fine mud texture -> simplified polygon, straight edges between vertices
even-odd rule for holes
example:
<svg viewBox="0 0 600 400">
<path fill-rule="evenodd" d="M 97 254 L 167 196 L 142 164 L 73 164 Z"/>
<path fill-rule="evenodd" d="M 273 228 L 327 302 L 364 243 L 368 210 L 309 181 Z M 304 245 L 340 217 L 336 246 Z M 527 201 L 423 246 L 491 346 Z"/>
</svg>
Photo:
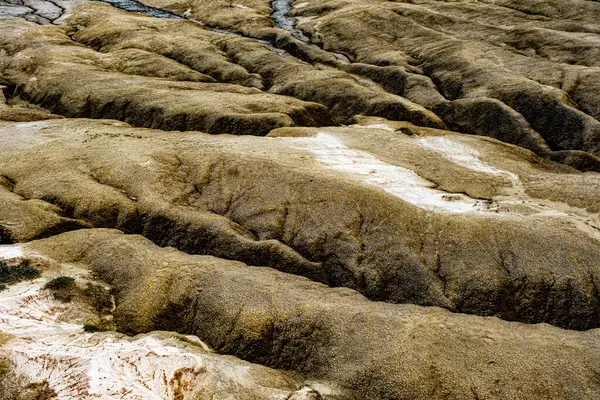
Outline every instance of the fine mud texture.
<svg viewBox="0 0 600 400">
<path fill-rule="evenodd" d="M 575 333 L 544 325 L 525 325 L 452 313 L 436 308 L 371 302 L 350 289 L 334 289 L 267 268 L 250 267 L 240 263 L 203 256 L 189 256 L 172 249 L 161 249 L 140 236 L 126 236 L 111 230 L 81 230 L 33 243 L 28 247 L 68 262 L 76 262 L 96 272 L 115 288 L 118 304 L 114 319 L 121 329 L 132 333 L 154 329 L 166 329 L 194 333 L 218 350 L 275 367 L 302 371 L 312 378 L 332 380 L 351 398 L 397 399 L 462 398 L 468 396 L 503 398 L 593 398 L 598 389 L 596 375 L 599 367 L 597 354 L 598 332 Z M 543 380 L 530 379 L 533 374 L 543 375 Z"/>
<path fill-rule="evenodd" d="M 597 30 L 594 19 L 600 12 L 599 3 L 587 1 L 570 2 L 556 1 L 543 2 L 481 1 L 458 3 L 439 1 L 406 2 L 402 1 L 385 3 L 315 1 L 296 11 L 295 16 L 307 17 L 299 27 L 311 32 L 315 40 L 328 49 L 347 53 L 351 59 L 368 64 L 393 66 L 428 76 L 447 100 L 476 99 L 480 102 L 488 102 L 490 98 L 498 100 L 524 117 L 532 129 L 539 133 L 553 150 L 585 150 L 598 156 L 600 149 L 600 125 L 596 108 L 600 101 L 592 81 L 598 81 Z M 452 116 L 448 118 L 450 125 L 455 121 Z"/>
<path fill-rule="evenodd" d="M 308 400 L 453 399 L 596 400 L 600 391 L 600 56 L 600 5 L 597 1 L 285 0 L 0 0 L 0 400 L 49 399 L 249 399 Z"/>
<path fill-rule="evenodd" d="M 0 292 L 0 320 L 2 324 L 0 335 L 0 387 L 3 399 L 107 398 L 140 399 L 227 398 L 231 396 L 241 399 L 285 399 L 294 394 L 300 396 L 294 389 L 299 385 L 291 375 L 242 361 L 233 357 L 217 355 L 195 336 L 161 332 L 130 337 L 111 331 L 114 302 L 104 283 L 91 281 L 89 271 L 58 264 L 44 257 L 44 276 L 30 281 L 17 283 Z M 39 265 L 40 255 L 28 251 L 20 246 L 0 246 L 0 258 L 5 264 L 27 259 L 32 264 Z M 98 298 L 108 299 L 108 307 L 98 307 Z M 65 299 L 66 281 L 72 294 L 71 298 Z M 63 297 L 58 296 L 59 290 L 63 290 Z"/>
<path fill-rule="evenodd" d="M 592 1 L 567 2 L 562 0 L 539 2 L 494 1 L 452 2 L 430 0 L 418 1 L 372 2 L 359 0 L 343 2 L 325 0 L 297 2 L 288 15 L 295 17 L 295 24 L 288 21 L 265 22 L 264 3 L 256 0 L 248 7 L 232 10 L 208 5 L 202 0 L 191 1 L 188 7 L 166 0 L 146 0 L 150 4 L 190 14 L 204 22 L 258 37 L 277 35 L 270 27 L 274 26 L 294 32 L 298 29 L 315 45 L 332 54 L 343 54 L 352 64 L 343 68 L 373 80 L 387 90 L 404 96 L 431 109 L 442 104 L 452 109 L 454 99 L 473 99 L 470 107 L 504 108 L 513 109 L 513 116 L 502 124 L 515 125 L 522 116 L 533 131 L 543 137 L 552 150 L 583 150 L 599 156 L 600 136 L 597 87 L 598 75 L 598 28 L 595 17 L 600 13 L 600 5 Z M 478 122 L 478 112 L 472 111 L 465 123 L 472 134 Z M 487 135 L 497 135 L 503 141 L 502 126 L 490 126 Z M 452 115 L 441 118 L 450 126 L 457 123 Z"/>
<path fill-rule="evenodd" d="M 523 150 L 497 142 L 404 124 L 405 133 L 357 126 L 349 128 L 283 129 L 272 132 L 269 138 L 213 137 L 200 133 L 164 133 L 130 128 L 120 123 L 68 120 L 21 124 L 17 131 L 9 124 L 0 129 L 5 146 L 0 173 L 8 183 L 5 203 L 15 212 L 6 212 L 6 230 L 12 241 L 47 236 L 66 224 L 114 228 L 141 234 L 163 246 L 173 246 L 187 252 L 238 260 L 251 265 L 265 265 L 335 286 L 344 286 L 359 290 L 373 300 L 438 306 L 461 312 L 532 323 L 545 321 L 565 328 L 584 329 L 599 327 L 598 267 L 600 253 L 598 211 L 599 180 L 596 174 L 584 174 L 539 158 Z M 30 221 L 30 208 L 43 215 Z M 30 135 L 40 142 L 26 143 Z"/>
</svg>

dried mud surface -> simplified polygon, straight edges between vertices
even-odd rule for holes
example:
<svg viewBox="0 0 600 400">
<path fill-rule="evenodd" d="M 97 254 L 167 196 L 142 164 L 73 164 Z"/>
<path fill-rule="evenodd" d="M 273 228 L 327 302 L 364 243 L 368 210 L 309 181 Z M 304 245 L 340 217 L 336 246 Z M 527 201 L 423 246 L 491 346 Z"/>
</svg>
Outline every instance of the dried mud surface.
<svg viewBox="0 0 600 400">
<path fill-rule="evenodd" d="M 49 399 L 279 399 L 283 400 L 398 399 L 595 399 L 600 391 L 600 86 L 600 2 L 579 0 L 517 1 L 242 0 L 231 3 L 202 0 L 20 1 L 0 0 L 0 400 Z"/>
</svg>

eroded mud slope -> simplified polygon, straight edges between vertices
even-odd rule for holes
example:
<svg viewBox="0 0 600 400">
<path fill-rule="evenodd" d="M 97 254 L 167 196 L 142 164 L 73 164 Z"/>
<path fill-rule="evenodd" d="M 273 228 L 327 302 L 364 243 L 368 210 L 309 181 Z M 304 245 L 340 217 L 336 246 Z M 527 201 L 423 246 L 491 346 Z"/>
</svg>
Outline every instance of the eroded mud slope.
<svg viewBox="0 0 600 400">
<path fill-rule="evenodd" d="M 0 262 L 4 271 L 28 270 L 37 272 L 27 280 L 16 282 L 0 292 L 0 318 L 2 330 L 0 336 L 0 398 L 5 399 L 86 399 L 90 398 L 117 399 L 145 399 L 149 400 L 205 398 L 267 399 L 280 400 L 291 398 L 310 400 L 315 392 L 308 388 L 296 392 L 299 383 L 289 374 L 216 354 L 196 336 L 162 332 L 158 332 L 130 337 L 110 331 L 114 328 L 113 316 L 115 301 L 107 284 L 99 282 L 91 271 L 69 264 L 58 263 L 44 255 L 29 250 L 20 245 L 2 245 L 0 249 Z"/>
<path fill-rule="evenodd" d="M 153 329 L 167 329 L 196 333 L 218 350 L 275 367 L 302 371 L 312 379 L 336 382 L 342 398 L 398 399 L 465 398 L 592 398 L 597 394 L 598 349 L 599 339 L 597 330 L 584 333 L 563 330 L 546 325 L 527 325 L 510 323 L 495 319 L 453 314 L 439 308 L 371 302 L 352 290 L 334 289 L 268 268 L 250 267 L 241 263 L 204 256 L 190 256 L 172 249 L 161 249 L 140 236 L 128 236 L 112 230 L 80 230 L 29 244 L 28 248 L 64 262 L 77 262 L 105 278 L 114 288 L 118 303 L 114 319 L 119 328 L 129 333 L 144 332 Z M 541 375 L 544 379 L 531 379 Z"/>
<path fill-rule="evenodd" d="M 467 133 L 490 136 L 525 147 L 541 155 L 555 150 L 554 160 L 564 160 L 571 155 L 560 152 L 578 150 L 599 156 L 600 146 L 600 99 L 598 95 L 598 49 L 600 28 L 597 23 L 600 6 L 595 1 L 476 1 L 452 2 L 431 0 L 415 1 L 295 1 L 288 15 L 293 19 L 293 30 L 287 22 L 276 21 L 283 28 L 300 32 L 307 40 L 303 42 L 287 32 L 287 37 L 269 17 L 269 1 L 244 1 L 244 6 L 231 10 L 209 1 L 193 0 L 184 4 L 170 0 L 144 0 L 145 3 L 188 15 L 205 23 L 267 40 L 314 64 L 323 64 L 371 80 L 382 90 L 402 96 L 431 110 L 452 129 Z M 578 154 L 576 158 L 590 156 Z"/>
<path fill-rule="evenodd" d="M 111 122 L 59 120 L 2 126 L 3 149 L 0 173 L 4 180 L 4 220 L 14 219 L 4 233 L 14 240 L 28 240 L 75 226 L 113 227 L 146 236 L 161 245 L 175 246 L 185 251 L 239 260 L 254 265 L 266 265 L 336 286 L 354 287 L 372 299 L 446 307 L 451 310 L 529 322 L 546 322 L 579 329 L 598 327 L 600 307 L 597 290 L 599 257 L 598 198 L 600 187 L 597 174 L 583 173 L 541 159 L 525 151 L 493 141 L 406 125 L 413 135 L 357 126 L 349 128 L 286 129 L 274 131 L 267 139 L 137 130 Z"/>
<path fill-rule="evenodd" d="M 600 369 L 600 135 L 598 82 L 599 3 L 588 1 L 325 1 L 240 0 L 229 7 L 226 2 L 157 0 L 96 2 L 11 0 L 0 4 L 0 400 L 31 398 L 218 399 L 597 399 Z"/>
<path fill-rule="evenodd" d="M 185 10 L 175 4 L 150 3 L 172 10 L 174 14 L 153 13 L 155 17 L 126 13 L 101 3 L 85 4 L 72 10 L 60 28 L 15 22 L 4 22 L 2 46 L 6 52 L 4 73 L 6 82 L 16 89 L 14 95 L 63 115 L 121 119 L 134 124 L 172 130 L 200 129 L 213 133 L 250 131 L 260 135 L 275 127 L 295 125 L 329 125 L 339 122 L 347 123 L 358 114 L 405 120 L 428 127 L 447 127 L 460 132 L 490 136 L 530 149 L 539 155 L 585 170 L 600 170 L 599 150 L 600 124 L 597 119 L 597 71 L 594 62 L 595 30 L 582 23 L 588 33 L 572 32 L 575 21 L 551 24 L 532 15 L 531 21 L 502 7 L 479 3 L 447 6 L 434 1 L 421 4 L 378 3 L 365 5 L 357 1 L 343 5 L 304 2 L 289 13 L 290 20 L 306 33 L 305 41 L 265 20 L 269 16 L 261 6 L 215 7 L 202 5 L 202 12 L 194 13 L 194 1 Z M 133 2 L 117 2 L 121 6 L 128 5 L 137 10 L 140 5 Z M 502 19 L 519 25 L 493 25 Z M 529 50 L 543 47 L 541 55 Z M 228 30 L 206 28 L 211 24 Z M 277 20 L 282 27 L 297 30 Z M 487 17 L 466 17 L 468 13 Z M 66 80 L 66 70 L 74 71 Z"/>
</svg>

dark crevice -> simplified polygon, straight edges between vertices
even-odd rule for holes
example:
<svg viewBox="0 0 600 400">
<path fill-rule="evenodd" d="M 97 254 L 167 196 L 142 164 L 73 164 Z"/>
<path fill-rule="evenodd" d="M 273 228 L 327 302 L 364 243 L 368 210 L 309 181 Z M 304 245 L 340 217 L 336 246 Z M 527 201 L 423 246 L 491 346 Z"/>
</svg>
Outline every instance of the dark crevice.
<svg viewBox="0 0 600 400">
<path fill-rule="evenodd" d="M 57 224 L 45 230 L 39 234 L 30 238 L 30 240 L 37 240 L 47 238 L 58 235 L 64 233 L 77 230 L 94 228 L 91 225 L 83 221 L 75 219 L 70 219 L 66 218 L 58 224 Z"/>
<path fill-rule="evenodd" d="M 11 100 L 17 97 L 18 97 L 19 88 L 17 84 L 12 83 L 8 82 L 2 82 L 1 85 L 3 86 L 2 91 L 3 94 L 7 102 L 7 103 Z"/>
<path fill-rule="evenodd" d="M 360 85 L 368 87 L 376 86 L 383 92 L 400 95 L 398 88 L 393 88 L 388 85 L 389 79 L 372 80 L 372 76 L 353 71 L 349 72 L 344 67 L 348 63 L 341 61 L 339 54 L 349 61 L 350 57 L 342 53 L 325 50 L 312 42 L 295 28 L 295 18 L 287 16 L 292 4 L 289 0 L 276 0 L 271 3 L 276 10 L 273 16 L 279 28 L 289 31 L 300 43 L 296 43 L 288 38 L 275 35 L 267 40 L 247 35 L 247 34 L 220 29 L 210 25 L 191 18 L 168 12 L 163 16 L 155 11 L 163 11 L 151 7 L 147 9 L 135 0 L 115 1 L 104 1 L 127 11 L 142 12 L 148 15 L 161 18 L 177 18 L 189 20 L 213 32 L 245 38 L 253 40 L 279 55 L 293 57 L 299 61 L 314 65 L 315 61 L 313 55 L 304 46 L 313 47 L 318 50 L 334 56 L 334 60 L 330 62 L 324 59 L 318 61 L 347 74 L 349 78 L 354 78 Z M 263 80 L 264 88 L 266 92 L 272 86 L 268 76 L 261 76 Z M 234 63 L 246 69 L 235 57 L 228 55 L 229 59 Z M 371 84 L 360 82 L 363 78 L 369 80 Z M 141 6 L 140 10 L 136 11 L 137 5 Z M 174 61 L 182 62 L 174 58 Z M 361 78 L 356 78 L 359 74 Z"/>
<path fill-rule="evenodd" d="M 291 273 L 308 276 L 315 280 L 327 282 L 332 285 L 342 282 L 349 287 L 364 287 L 364 277 L 356 277 L 335 254 L 328 256 L 326 261 L 332 272 L 324 273 L 317 264 L 323 260 L 313 261 L 303 252 L 294 249 L 281 240 L 258 241 L 256 232 L 247 232 L 242 223 L 233 218 L 238 200 L 242 202 L 247 191 L 231 194 L 221 210 L 206 211 L 194 206 L 192 201 L 195 197 L 202 198 L 204 188 L 216 179 L 214 175 L 217 167 L 213 165 L 208 175 L 207 182 L 193 183 L 181 158 L 176 155 L 175 176 L 182 176 L 181 181 L 190 190 L 174 203 L 185 208 L 185 213 L 191 210 L 194 216 L 207 215 L 218 216 L 232 223 L 229 227 L 230 231 L 220 231 L 209 224 L 196 229 L 191 222 L 181 223 L 180 215 L 172 210 L 164 210 L 163 214 L 140 209 L 139 205 L 135 205 L 137 211 L 124 220 L 114 217 L 109 225 L 100 225 L 86 222 L 77 228 L 66 223 L 64 229 L 69 230 L 95 226 L 106 226 L 118 228 L 128 233 L 139 233 L 163 246 L 173 245 L 181 250 L 194 254 L 209 254 L 224 258 L 240 260 L 252 265 L 268 265 Z M 89 97 L 86 106 L 90 115 L 101 118 L 113 113 L 109 110 L 120 110 L 119 119 L 126 120 L 129 101 L 122 104 L 113 104 L 95 105 Z M 359 212 L 358 225 L 356 263 L 360 268 L 365 259 L 367 250 L 364 239 L 367 227 L 364 215 Z M 523 290 L 527 283 L 524 279 L 513 282 L 504 255 L 500 254 L 500 266 L 506 273 L 509 282 L 506 286 L 507 296 L 511 293 L 518 293 Z M 74 219 L 75 209 L 67 204 L 62 204 L 59 198 L 49 196 L 41 199 L 60 206 L 62 217 Z M 439 278 L 443 293 L 447 297 L 447 279 L 439 273 L 442 266 L 440 255 L 436 252 L 436 258 L 431 270 Z M 281 238 L 285 235 L 292 202 L 284 203 L 281 211 Z M 154 108 L 146 115 L 149 125 L 160 128 L 161 110 Z M 98 184 L 113 187 L 134 203 L 138 200 L 123 190 L 104 183 L 91 176 Z M 14 84 L 4 90 L 12 96 L 18 96 L 19 88 Z M 60 95 L 48 96 L 41 100 L 43 104 L 60 100 Z M 229 247 L 241 244 L 249 246 L 237 253 Z M 553 281 L 547 294 L 547 308 L 550 309 L 550 295 L 556 282 Z M 430 78 L 439 90 L 441 82 L 435 82 L 435 76 Z M 598 289 L 592 276 L 596 297 L 598 297 Z M 43 237 L 54 235 L 53 231 L 48 231 Z M 424 261 L 422 242 L 420 253 Z M 294 244 L 294 237 L 286 242 Z M 296 255 L 285 253 L 288 249 Z M 0 230 L 0 242 L 4 235 Z M 481 294 L 474 294 L 474 300 Z M 219 235 L 227 237 L 224 241 Z M 502 318 L 508 318 L 500 312 Z"/>
<path fill-rule="evenodd" d="M 356 239 L 359 247 L 356 256 L 357 270 L 361 271 L 361 265 L 365 258 L 366 247 L 363 236 L 366 234 L 366 219 L 362 212 L 358 208 L 358 218 L 357 223 L 358 227 Z"/>
<path fill-rule="evenodd" d="M 16 241 L 13 236 L 7 228 L 1 225 L 0 226 L 0 244 L 2 245 L 15 243 Z"/>
<path fill-rule="evenodd" d="M 227 211 L 221 215 L 188 204 L 181 209 L 158 211 L 138 207 L 134 196 L 97 178 L 91 177 L 98 184 L 117 190 L 131 201 L 136 211 L 122 215 L 119 210 L 107 210 L 107 215 L 95 216 L 96 223 L 84 215 L 78 216 L 92 226 L 120 229 L 126 233 L 142 235 L 161 246 L 172 246 L 190 254 L 212 255 L 221 258 L 241 261 L 249 265 L 264 265 L 290 273 L 304 276 L 320 282 L 326 282 L 325 272 L 319 262 L 310 261 L 283 242 L 276 240 L 259 240 L 250 232 L 227 216 Z M 61 203 L 59 199 L 45 196 L 44 200 L 61 206 L 65 215 L 73 216 L 74 209 Z M 186 175 L 180 180 L 189 188 L 193 186 Z M 179 164 L 174 166 L 180 172 L 184 166 L 184 162 L 177 156 Z"/>
<path fill-rule="evenodd" d="M 63 233 L 75 230 L 91 228 L 94 227 L 86 222 L 73 216 L 72 210 L 66 209 L 50 199 L 44 198 L 37 199 L 53 205 L 56 209 L 56 215 L 60 217 L 60 221 L 43 229 L 39 234 L 30 237 L 26 240 L 34 240 L 51 237 Z M 0 224 L 0 244 L 9 244 L 19 242 L 18 236 L 8 227 Z M 16 182 L 5 176 L 0 176 L 0 185 L 16 195 L 23 201 L 33 200 L 14 191 Z"/>
<path fill-rule="evenodd" d="M 442 269 L 442 264 L 440 255 L 436 252 L 435 260 L 433 266 L 434 267 L 430 270 L 436 275 L 441 286 L 441 290 L 445 298 L 448 299 L 448 291 L 447 293 L 448 280 L 444 275 L 440 273 L 441 267 Z"/>
<path fill-rule="evenodd" d="M 3 175 L 0 175 L 0 185 L 9 191 L 14 193 L 14 189 L 16 184 L 16 182 L 7 176 Z"/>
</svg>

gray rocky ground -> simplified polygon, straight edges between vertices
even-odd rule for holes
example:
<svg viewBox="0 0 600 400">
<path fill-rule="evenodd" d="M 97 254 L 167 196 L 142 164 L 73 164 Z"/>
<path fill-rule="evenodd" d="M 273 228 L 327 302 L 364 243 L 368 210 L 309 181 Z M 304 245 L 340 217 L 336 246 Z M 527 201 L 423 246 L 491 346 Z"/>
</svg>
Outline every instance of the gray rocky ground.
<svg viewBox="0 0 600 400">
<path fill-rule="evenodd" d="M 600 390 L 600 72 L 600 3 L 593 1 L 513 1 L 241 0 L 231 4 L 210 0 L 115 0 L 110 2 L 9 0 L 0 3 L 0 399 L 9 399 L 596 399 Z"/>
</svg>

